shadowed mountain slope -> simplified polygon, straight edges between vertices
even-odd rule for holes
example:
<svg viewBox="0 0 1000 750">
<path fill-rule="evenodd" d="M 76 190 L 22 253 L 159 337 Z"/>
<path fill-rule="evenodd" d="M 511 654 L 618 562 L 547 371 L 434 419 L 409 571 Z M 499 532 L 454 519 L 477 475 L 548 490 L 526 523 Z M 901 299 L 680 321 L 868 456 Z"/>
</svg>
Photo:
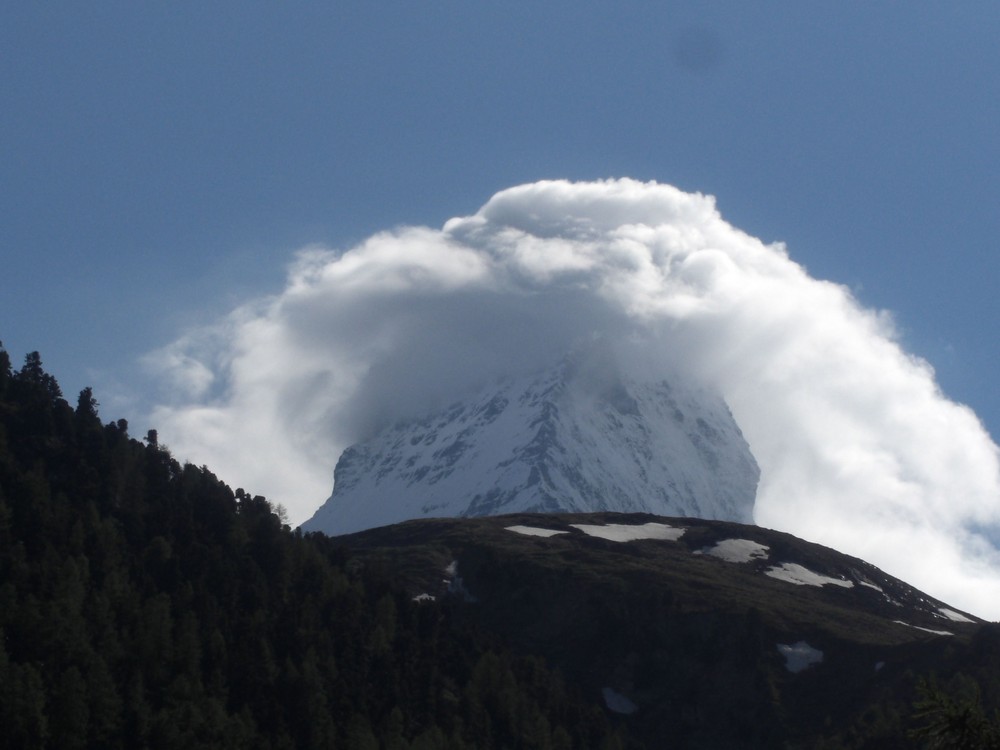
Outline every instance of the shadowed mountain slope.
<svg viewBox="0 0 1000 750">
<path fill-rule="evenodd" d="M 633 736 L 656 748 L 658 739 L 669 735 L 671 747 L 813 747 L 821 736 L 849 747 L 909 747 L 901 717 L 912 699 L 916 672 L 953 673 L 982 649 L 995 655 L 999 634 L 997 629 L 930 597 L 862 561 L 779 532 L 734 523 L 634 514 L 520 515 L 471 519 L 414 521 L 343 537 L 343 542 L 390 571 L 419 602 L 441 596 L 477 624 L 496 631 L 523 653 L 542 654 L 590 696 L 602 701 Z"/>
</svg>

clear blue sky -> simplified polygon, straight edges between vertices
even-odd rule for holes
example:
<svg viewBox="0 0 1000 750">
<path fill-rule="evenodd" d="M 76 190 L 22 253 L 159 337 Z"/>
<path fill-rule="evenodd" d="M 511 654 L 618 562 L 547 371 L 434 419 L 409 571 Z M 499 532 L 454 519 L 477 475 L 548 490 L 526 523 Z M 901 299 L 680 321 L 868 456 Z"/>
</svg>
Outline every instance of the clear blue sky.
<svg viewBox="0 0 1000 750">
<path fill-rule="evenodd" d="M 946 394 L 975 408 L 994 436 L 1000 436 L 998 258 L 1000 174 L 1000 2 L 882 2 L 500 3 L 456 2 L 220 3 L 45 2 L 5 3 L 0 19 L 0 337 L 15 360 L 37 348 L 70 397 L 92 383 L 105 404 L 115 403 L 114 387 L 143 400 L 135 359 L 247 298 L 280 289 L 293 250 L 313 241 L 343 248 L 377 230 L 405 223 L 439 225 L 449 217 L 473 212 L 497 190 L 536 179 L 630 176 L 714 194 L 725 219 L 766 241 L 781 240 L 813 276 L 847 284 L 865 304 L 894 311 L 908 348 L 933 363 Z M 105 419 L 133 416 L 103 409 Z"/>
</svg>

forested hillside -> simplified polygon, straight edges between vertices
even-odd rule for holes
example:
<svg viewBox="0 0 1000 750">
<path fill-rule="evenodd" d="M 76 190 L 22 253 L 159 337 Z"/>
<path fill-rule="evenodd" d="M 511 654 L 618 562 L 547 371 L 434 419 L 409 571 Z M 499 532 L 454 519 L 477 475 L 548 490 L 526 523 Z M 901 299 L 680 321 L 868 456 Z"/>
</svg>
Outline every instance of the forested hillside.
<svg viewBox="0 0 1000 750">
<path fill-rule="evenodd" d="M 125 420 L 102 423 L 90 388 L 69 404 L 35 352 L 16 370 L 0 346 L 0 748 L 346 748 L 362 750 L 688 747 L 825 748 L 1000 748 L 1000 625 L 953 622 L 954 638 L 848 606 L 850 596 L 806 594 L 785 583 L 758 583 L 726 562 L 707 567 L 697 548 L 713 533 L 761 535 L 774 551 L 804 549 L 805 542 L 767 530 L 712 522 L 688 525 L 686 547 L 632 546 L 563 535 L 547 543 L 507 531 L 505 518 L 413 522 L 340 539 L 290 530 L 265 498 L 226 485 L 207 469 L 177 462 L 152 430 L 141 440 L 131 437 Z M 803 629 L 828 652 L 827 662 L 803 672 L 787 669 L 774 643 Z M 639 707 L 613 692 L 602 699 L 601 686 L 630 684 Z M 811 565 L 840 555 L 810 545 Z M 474 590 L 491 596 L 478 602 L 460 583 L 457 564 Z M 568 528 L 566 518 L 536 516 L 530 522 Z"/>
<path fill-rule="evenodd" d="M 17 371 L 0 348 L 0 748 L 356 748 L 625 747 L 602 708 L 588 703 L 539 659 L 513 655 L 488 634 L 452 618 L 445 603 L 411 601 L 384 566 L 360 563 L 323 535 L 303 536 L 284 526 L 265 499 L 225 485 L 206 468 L 179 464 L 151 431 L 143 442 L 130 436 L 125 421 L 102 423 L 89 388 L 71 407 L 34 352 Z"/>
</svg>

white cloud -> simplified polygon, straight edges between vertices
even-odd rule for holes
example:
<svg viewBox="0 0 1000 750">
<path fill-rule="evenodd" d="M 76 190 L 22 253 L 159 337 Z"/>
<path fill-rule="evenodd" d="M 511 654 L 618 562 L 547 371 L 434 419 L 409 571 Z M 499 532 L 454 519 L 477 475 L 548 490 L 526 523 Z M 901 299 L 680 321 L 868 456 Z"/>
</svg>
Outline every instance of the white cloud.
<svg viewBox="0 0 1000 750">
<path fill-rule="evenodd" d="M 205 395 L 216 377 L 210 368 L 194 357 L 186 353 L 185 349 L 191 344 L 183 339 L 170 346 L 151 353 L 143 357 L 142 365 L 148 370 L 158 373 L 172 388 L 193 398 L 199 398 Z"/>
<path fill-rule="evenodd" d="M 210 329 L 192 333 L 151 358 L 175 396 L 156 408 L 150 420 L 177 455 L 211 466 L 220 476 L 286 504 L 295 523 L 306 519 L 330 492 L 334 462 L 343 448 L 390 420 L 433 408 L 499 373 L 537 368 L 594 335 L 635 343 L 658 370 L 685 369 L 722 390 L 763 471 L 754 517 L 760 524 L 782 529 L 863 557 L 954 605 L 1000 619 L 1000 555 L 989 540 L 1000 520 L 1000 473 L 997 448 L 970 410 L 943 397 L 929 365 L 900 349 L 890 316 L 861 307 L 845 287 L 811 278 L 779 245 L 766 245 L 723 222 L 711 197 L 687 194 L 666 185 L 621 180 L 578 184 L 550 180 L 497 193 L 475 216 L 452 219 L 442 230 L 407 228 L 377 235 L 344 253 L 310 247 L 298 256 L 283 294 L 241 308 Z"/>
</svg>

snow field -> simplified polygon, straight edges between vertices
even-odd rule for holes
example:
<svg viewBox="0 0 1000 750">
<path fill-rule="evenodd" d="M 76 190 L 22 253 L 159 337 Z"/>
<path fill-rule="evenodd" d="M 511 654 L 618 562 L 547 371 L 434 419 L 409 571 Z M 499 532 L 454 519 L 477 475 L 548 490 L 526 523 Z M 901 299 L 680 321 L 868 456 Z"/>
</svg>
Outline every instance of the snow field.
<svg viewBox="0 0 1000 750">
<path fill-rule="evenodd" d="M 969 623 L 973 623 L 974 621 L 958 612 L 950 609 L 942 607 L 937 610 L 937 613 L 941 616 L 955 622 Z"/>
<path fill-rule="evenodd" d="M 793 644 L 777 644 L 777 649 L 786 660 L 786 669 L 792 673 L 798 673 L 810 667 L 823 661 L 823 652 L 811 646 L 806 641 L 800 641 Z"/>
<path fill-rule="evenodd" d="M 733 563 L 746 563 L 756 559 L 767 559 L 769 547 L 751 540 L 741 539 L 727 539 L 717 543 L 712 547 L 705 548 L 694 554 L 706 554 Z"/>
<path fill-rule="evenodd" d="M 643 539 L 651 539 L 675 541 L 685 533 L 685 529 L 673 527 L 666 524 L 653 522 L 640 525 L 613 524 L 605 525 L 571 524 L 575 528 L 590 536 L 597 537 L 616 542 L 625 542 Z"/>
<path fill-rule="evenodd" d="M 765 571 L 765 575 L 797 585 L 821 586 L 829 584 L 849 588 L 855 584 L 851 581 L 821 575 L 795 563 L 783 563 Z"/>
<path fill-rule="evenodd" d="M 545 538 L 561 534 L 569 533 L 564 531 L 540 528 L 522 525 L 513 525 L 504 528 L 507 530 L 524 535 L 541 537 Z"/>
</svg>

